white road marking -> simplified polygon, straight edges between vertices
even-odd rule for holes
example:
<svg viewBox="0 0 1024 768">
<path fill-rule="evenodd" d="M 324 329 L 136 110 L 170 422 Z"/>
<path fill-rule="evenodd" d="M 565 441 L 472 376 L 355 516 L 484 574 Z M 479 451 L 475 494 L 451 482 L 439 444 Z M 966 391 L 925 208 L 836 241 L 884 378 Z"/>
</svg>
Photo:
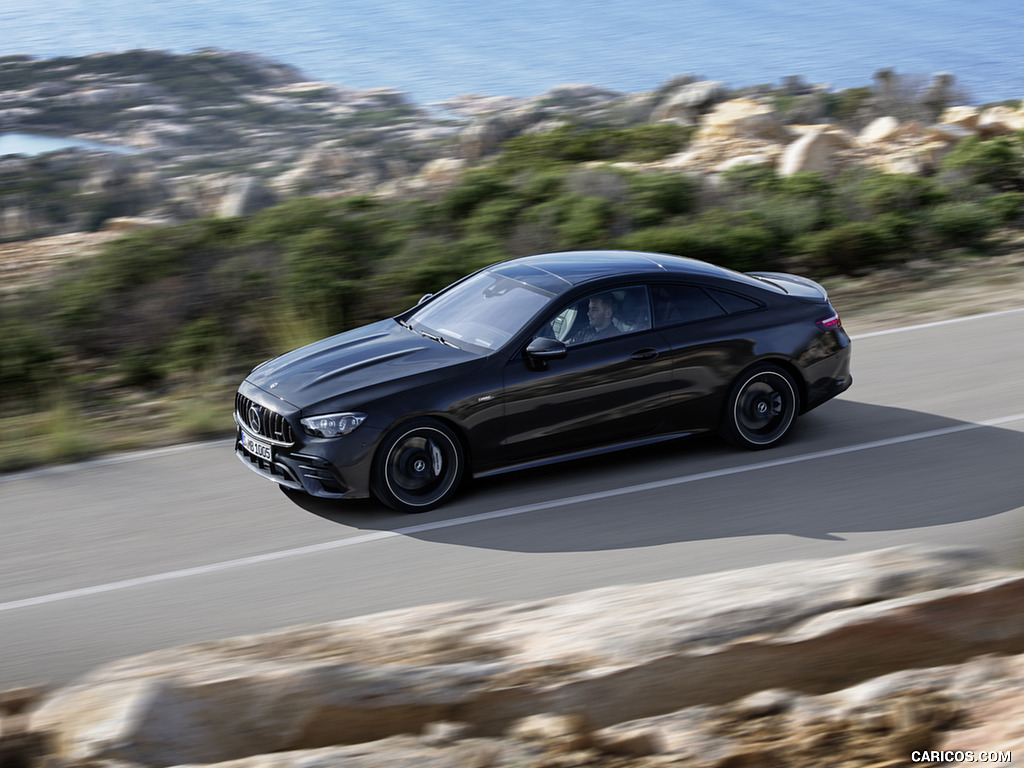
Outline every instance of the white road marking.
<svg viewBox="0 0 1024 768">
<path fill-rule="evenodd" d="M 162 582 L 169 581 L 349 547 L 390 538 L 410 535 L 578 504 L 749 472 L 794 464 L 985 428 L 995 427 L 1024 420 L 1024 412 L 1013 415 L 976 423 L 964 423 L 942 428 L 784 458 L 698 473 L 598 492 L 556 499 L 457 518 L 403 527 L 392 531 L 380 531 L 316 544 L 135 578 L 12 601 L 0 604 L 0 613 L 83 597 L 92 596 Z"/>
<path fill-rule="evenodd" d="M 851 339 L 856 340 L 922 330 L 980 319 L 988 319 L 1013 314 L 1024 313 L 1024 308 L 1018 308 L 956 318 L 896 328 L 864 333 L 855 335 L 851 335 Z"/>
</svg>

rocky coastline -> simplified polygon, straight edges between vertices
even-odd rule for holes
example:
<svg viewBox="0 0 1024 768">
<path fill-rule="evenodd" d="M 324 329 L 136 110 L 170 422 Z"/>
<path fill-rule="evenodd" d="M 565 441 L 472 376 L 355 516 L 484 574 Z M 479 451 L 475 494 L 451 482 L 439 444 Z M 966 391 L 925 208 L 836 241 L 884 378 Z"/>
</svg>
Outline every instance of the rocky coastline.
<svg viewBox="0 0 1024 768">
<path fill-rule="evenodd" d="M 644 169 L 712 176 L 739 164 L 773 163 L 784 175 L 809 170 L 833 173 L 857 163 L 901 173 L 927 173 L 954 144 L 972 135 L 992 136 L 1024 129 L 1024 110 L 1000 104 L 983 108 L 962 105 L 953 77 L 939 74 L 927 88 L 911 89 L 897 74 L 881 69 L 872 86 L 840 93 L 790 77 L 783 85 L 733 89 L 724 83 L 680 75 L 653 92 L 622 94 L 591 85 L 562 85 L 532 99 L 467 95 L 427 108 L 412 103 L 404 94 L 390 89 L 358 90 L 306 80 L 300 71 L 250 54 L 207 49 L 185 56 L 145 50 L 70 59 L 37 60 L 19 56 L 0 57 L 0 132 L 51 133 L 134 148 L 130 156 L 74 149 L 33 157 L 16 155 L 0 158 L 0 242 L 100 229 L 108 219 L 129 216 L 165 223 L 207 216 L 238 216 L 299 196 L 422 196 L 455 183 L 467 168 L 483 163 L 510 137 L 547 132 L 562 125 L 627 127 L 668 121 L 697 128 L 693 143 L 675 156 L 640 166 Z M 842 125 L 826 115 L 838 102 L 843 116 Z"/>
</svg>

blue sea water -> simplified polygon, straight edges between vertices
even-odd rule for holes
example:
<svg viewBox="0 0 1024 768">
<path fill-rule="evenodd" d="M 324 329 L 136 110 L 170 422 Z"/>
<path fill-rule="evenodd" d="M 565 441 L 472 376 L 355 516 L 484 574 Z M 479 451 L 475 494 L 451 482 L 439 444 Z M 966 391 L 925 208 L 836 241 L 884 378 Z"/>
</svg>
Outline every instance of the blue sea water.
<svg viewBox="0 0 1024 768">
<path fill-rule="evenodd" d="M 779 82 L 789 74 L 841 88 L 871 84 L 873 73 L 883 67 L 926 78 L 938 72 L 952 72 L 974 103 L 1024 97 L 1024 6 L 1020 0 L 870 0 L 803 3 L 792 0 L 378 0 L 245 0 L 46 0 L 4 0 L 0 6 L 0 55 L 20 54 L 47 57 L 147 48 L 183 53 L 207 47 L 255 52 L 298 67 L 310 78 L 359 88 L 395 87 L 423 105 L 463 93 L 532 96 L 564 83 L 589 83 L 620 91 L 650 91 L 677 74 L 692 73 L 738 86 Z"/>
<path fill-rule="evenodd" d="M 21 133 L 0 133 L 0 157 L 16 154 L 29 156 L 42 154 L 72 147 L 76 148 L 96 150 L 121 154 L 130 154 L 136 151 L 129 148 L 71 138 Z"/>
</svg>

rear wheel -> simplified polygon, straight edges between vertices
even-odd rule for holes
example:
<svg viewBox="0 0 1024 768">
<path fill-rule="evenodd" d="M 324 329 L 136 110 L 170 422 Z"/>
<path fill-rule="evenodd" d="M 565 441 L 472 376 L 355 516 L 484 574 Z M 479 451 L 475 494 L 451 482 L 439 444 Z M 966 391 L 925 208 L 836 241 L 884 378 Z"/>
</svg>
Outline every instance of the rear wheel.
<svg viewBox="0 0 1024 768">
<path fill-rule="evenodd" d="M 450 499 L 458 489 L 465 471 L 465 457 L 460 441 L 453 431 L 442 423 L 429 419 L 418 419 L 399 426 L 391 432 L 379 449 L 375 458 L 373 487 L 375 496 L 388 507 L 402 512 L 424 512 L 442 505 Z"/>
<path fill-rule="evenodd" d="M 720 431 L 726 440 L 739 447 L 755 450 L 768 448 L 780 442 L 790 430 L 799 411 L 800 399 L 794 380 L 786 371 L 774 365 L 762 365 L 744 372 L 734 383 L 730 393 Z"/>
</svg>

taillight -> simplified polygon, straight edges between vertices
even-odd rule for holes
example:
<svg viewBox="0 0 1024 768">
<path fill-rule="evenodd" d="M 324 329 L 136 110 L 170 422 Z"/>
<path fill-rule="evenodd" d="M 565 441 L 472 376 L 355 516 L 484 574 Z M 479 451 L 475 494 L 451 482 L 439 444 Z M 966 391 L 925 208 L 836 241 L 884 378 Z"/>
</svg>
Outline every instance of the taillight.
<svg viewBox="0 0 1024 768">
<path fill-rule="evenodd" d="M 834 309 L 831 314 L 823 318 L 816 320 L 816 325 L 824 330 L 834 330 L 842 327 L 842 323 L 839 315 Z"/>
</svg>

